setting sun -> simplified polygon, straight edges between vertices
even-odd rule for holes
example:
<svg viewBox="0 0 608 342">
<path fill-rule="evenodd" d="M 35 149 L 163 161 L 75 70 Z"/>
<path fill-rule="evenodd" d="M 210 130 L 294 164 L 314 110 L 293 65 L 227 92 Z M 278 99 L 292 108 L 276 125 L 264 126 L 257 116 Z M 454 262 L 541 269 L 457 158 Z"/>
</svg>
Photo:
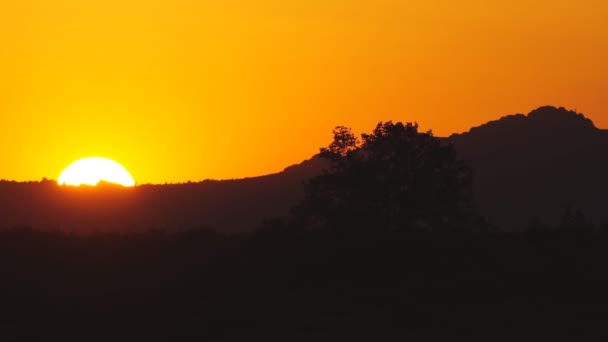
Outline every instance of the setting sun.
<svg viewBox="0 0 608 342">
<path fill-rule="evenodd" d="M 69 165 L 61 174 L 58 180 L 59 185 L 71 185 L 75 186 L 82 185 L 96 185 L 101 181 L 117 184 L 130 187 L 135 185 L 135 181 L 127 170 L 123 166 L 116 162 L 109 159 L 98 157 L 92 157 L 79 160 Z"/>
</svg>

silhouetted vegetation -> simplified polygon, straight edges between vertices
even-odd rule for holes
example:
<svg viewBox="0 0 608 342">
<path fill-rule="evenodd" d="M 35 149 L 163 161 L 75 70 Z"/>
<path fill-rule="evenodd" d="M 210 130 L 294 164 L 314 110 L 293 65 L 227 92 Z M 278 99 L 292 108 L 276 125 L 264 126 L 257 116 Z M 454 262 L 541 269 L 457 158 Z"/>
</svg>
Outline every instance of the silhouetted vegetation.
<svg viewBox="0 0 608 342">
<path fill-rule="evenodd" d="M 475 148 L 483 154 L 471 167 L 496 163 L 493 152 L 506 146 L 497 138 L 496 146 L 474 147 L 477 139 L 473 131 L 451 145 L 412 124 L 386 122 L 359 139 L 346 127 L 335 128 L 333 141 L 314 159 L 276 175 L 230 182 L 211 181 L 177 185 L 144 185 L 131 190 L 114 186 L 61 188 L 51 181 L 23 183 L 0 182 L 0 222 L 10 229 L 0 229 L 0 341 L 58 340 L 65 341 L 246 341 L 355 341 L 464 340 L 495 341 L 567 339 L 572 340 L 602 340 L 606 318 L 608 276 L 604 270 L 608 258 L 608 225 L 588 216 L 587 208 L 605 207 L 605 203 L 573 199 L 551 214 L 560 220 L 546 220 L 545 212 L 527 215 L 528 223 L 512 230 L 489 230 L 477 212 L 475 194 L 484 193 L 458 152 Z M 272 217 L 270 207 L 283 198 L 281 212 L 297 201 L 293 216 Z M 221 218 L 234 225 L 238 214 L 249 229 L 222 229 Z M 534 119 L 556 110 L 571 124 L 572 114 L 545 107 Z M 481 212 L 500 213 L 491 203 L 481 203 Z M 482 173 L 482 185 L 492 185 L 486 173 Z M 499 194 L 512 183 L 495 185 Z M 308 179 L 305 188 L 293 185 Z M 260 194 L 265 185 L 271 194 Z"/>
<path fill-rule="evenodd" d="M 296 214 L 310 224 L 333 227 L 346 223 L 363 223 L 379 229 L 471 229 L 473 223 L 472 202 L 472 172 L 458 157 L 453 147 L 433 137 L 431 132 L 420 133 L 417 124 L 387 122 L 378 124 L 372 134 L 363 134 L 361 143 L 347 127 L 337 127 L 334 131 L 334 141 L 326 148 L 321 149 L 321 157 L 329 161 L 330 166 L 323 174 L 310 180 L 306 187 L 306 197 L 303 203 L 296 208 Z"/>
</svg>

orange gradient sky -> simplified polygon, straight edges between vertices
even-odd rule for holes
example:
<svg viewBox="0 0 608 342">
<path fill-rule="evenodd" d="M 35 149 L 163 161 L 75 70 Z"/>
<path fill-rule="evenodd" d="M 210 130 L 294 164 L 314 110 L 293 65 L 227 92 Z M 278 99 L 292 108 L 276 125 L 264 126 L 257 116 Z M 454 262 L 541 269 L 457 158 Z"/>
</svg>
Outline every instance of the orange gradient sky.
<svg viewBox="0 0 608 342">
<path fill-rule="evenodd" d="M 140 184 L 251 176 L 275 172 L 306 159 L 330 142 L 332 127 L 343 123 L 359 133 L 370 131 L 379 120 L 413 121 L 443 137 L 510 113 L 527 112 L 541 105 L 563 106 L 586 113 L 599 127 L 608 128 L 608 24 L 608 3 L 599 0 L 475 1 L 399 0 L 312 0 L 306 1 L 260 0 L 203 1 L 199 0 L 1 0 L 0 13 L 0 179 L 38 180 L 44 177 L 56 179 L 64 167 L 83 156 L 102 156 L 119 161 Z"/>
</svg>

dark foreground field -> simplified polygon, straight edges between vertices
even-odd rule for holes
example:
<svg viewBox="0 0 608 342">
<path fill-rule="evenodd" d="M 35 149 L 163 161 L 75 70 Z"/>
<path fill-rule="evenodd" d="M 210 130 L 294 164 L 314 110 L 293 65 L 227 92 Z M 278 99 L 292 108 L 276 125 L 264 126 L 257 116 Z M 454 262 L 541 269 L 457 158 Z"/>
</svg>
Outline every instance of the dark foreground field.
<svg viewBox="0 0 608 342">
<path fill-rule="evenodd" d="M 599 338 L 608 335 L 604 328 L 608 315 L 607 237 L 569 232 L 506 234 L 471 233 L 445 234 L 378 234 L 358 233 L 356 229 L 330 232 L 304 232 L 291 229 L 268 230 L 249 237 L 223 237 L 204 231 L 175 234 L 153 232 L 134 235 L 71 236 L 20 229 L 0 232 L 0 333 L 2 341 L 56 340 L 103 341 L 171 341 L 182 340 L 215 341 L 278 340 L 283 341 L 397 341 L 429 339 L 442 340 L 461 338 L 486 341 L 543 340 L 550 338 Z"/>
</svg>

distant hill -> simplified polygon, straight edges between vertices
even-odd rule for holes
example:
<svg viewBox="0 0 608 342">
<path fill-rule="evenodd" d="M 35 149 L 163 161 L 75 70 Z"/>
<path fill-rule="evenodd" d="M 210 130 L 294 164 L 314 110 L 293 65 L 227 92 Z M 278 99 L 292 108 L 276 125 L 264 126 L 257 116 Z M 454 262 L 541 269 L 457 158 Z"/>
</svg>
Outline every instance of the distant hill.
<svg viewBox="0 0 608 342">
<path fill-rule="evenodd" d="M 592 222 L 608 221 L 608 131 L 596 128 L 593 123 L 582 115 L 562 108 L 541 107 L 526 115 L 520 114 L 507 116 L 474 128 L 464 134 L 455 134 L 442 140 L 453 145 L 475 171 L 475 202 L 481 214 L 497 227 L 507 230 L 520 230 L 535 218 L 547 223 L 557 223 L 566 210 L 581 210 Z M 238 232 L 254 229 L 267 218 L 287 216 L 291 206 L 302 198 L 304 181 L 321 172 L 324 162 L 317 156 L 275 174 L 242 179 L 165 185 L 141 185 L 129 190 L 109 185 L 95 188 L 64 188 L 51 181 L 21 183 L 0 181 L 0 227 L 29 226 L 40 229 L 58 229 L 72 231 L 125 231 L 149 229 L 182 229 L 207 227 L 226 232 Z"/>
<path fill-rule="evenodd" d="M 286 216 L 292 204 L 300 200 L 303 194 L 303 182 L 319 172 L 323 161 L 316 157 L 293 166 L 279 173 L 263 176 L 232 180 L 210 180 L 179 184 L 151 185 L 140 185 L 134 188 L 124 188 L 112 185 L 103 185 L 96 187 L 60 187 L 54 181 L 28 182 L 24 183 L 0 181 L 0 228 L 25 227 L 47 230 L 61 230 L 73 232 L 122 231 L 157 229 L 168 229 L 175 230 L 195 228 L 210 228 L 230 233 L 254 229 L 267 218 Z"/>
<path fill-rule="evenodd" d="M 521 229 L 535 218 L 547 223 L 557 223 L 567 210 L 582 210 L 587 217 L 597 223 L 608 218 L 608 131 L 596 128 L 592 121 L 573 111 L 548 106 L 539 108 L 526 115 L 520 114 L 507 116 L 472 129 L 466 133 L 453 135 L 445 140 L 454 144 L 459 153 L 475 171 L 475 201 L 482 214 L 491 222 L 502 228 L 510 230 Z"/>
</svg>

